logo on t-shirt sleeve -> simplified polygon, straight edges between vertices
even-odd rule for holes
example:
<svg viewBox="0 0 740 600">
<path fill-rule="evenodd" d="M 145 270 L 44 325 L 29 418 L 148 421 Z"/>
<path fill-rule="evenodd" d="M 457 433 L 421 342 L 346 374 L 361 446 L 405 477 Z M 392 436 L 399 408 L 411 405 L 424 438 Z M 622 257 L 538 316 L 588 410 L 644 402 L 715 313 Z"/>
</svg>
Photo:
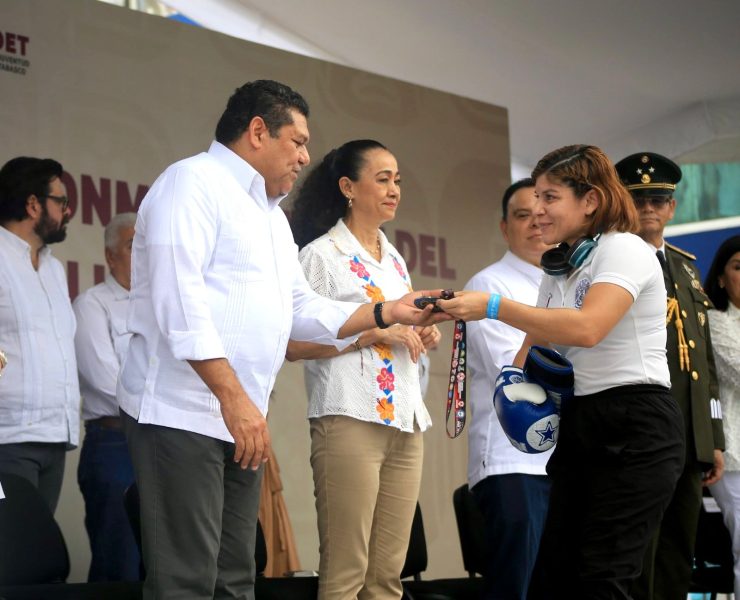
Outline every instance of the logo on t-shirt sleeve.
<svg viewBox="0 0 740 600">
<path fill-rule="evenodd" d="M 582 306 L 584 297 L 590 287 L 591 283 L 587 278 L 579 280 L 576 286 L 574 304 L 575 308 L 580 309 Z"/>
</svg>

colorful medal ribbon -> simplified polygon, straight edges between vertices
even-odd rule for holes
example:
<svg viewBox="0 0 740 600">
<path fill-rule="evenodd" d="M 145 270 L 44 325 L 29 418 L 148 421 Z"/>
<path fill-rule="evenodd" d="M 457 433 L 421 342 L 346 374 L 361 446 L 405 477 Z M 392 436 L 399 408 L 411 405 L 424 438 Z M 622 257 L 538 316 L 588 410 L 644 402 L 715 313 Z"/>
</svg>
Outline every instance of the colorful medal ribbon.
<svg viewBox="0 0 740 600">
<path fill-rule="evenodd" d="M 466 325 L 464 321 L 458 319 L 455 323 L 448 394 L 446 410 L 446 428 L 447 436 L 451 439 L 458 437 L 464 429 L 466 417 L 466 391 L 465 387 L 466 373 Z M 450 432 L 449 422 L 451 411 L 454 415 L 454 433 Z"/>
</svg>

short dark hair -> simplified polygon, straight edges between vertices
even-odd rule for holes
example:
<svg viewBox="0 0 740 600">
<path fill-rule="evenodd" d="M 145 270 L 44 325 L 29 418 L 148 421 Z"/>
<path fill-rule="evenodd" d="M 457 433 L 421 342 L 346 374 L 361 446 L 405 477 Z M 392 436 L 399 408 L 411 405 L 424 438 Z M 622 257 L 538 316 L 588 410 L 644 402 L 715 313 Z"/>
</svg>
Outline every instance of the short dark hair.
<svg viewBox="0 0 740 600">
<path fill-rule="evenodd" d="M 348 204 L 347 200 L 339 188 L 339 180 L 343 177 L 347 177 L 354 182 L 359 180 L 361 168 L 365 165 L 367 153 L 375 149 L 388 150 L 383 144 L 374 140 L 361 139 L 351 141 L 329 152 L 316 167 L 311 170 L 296 195 L 291 216 L 291 225 L 296 243 L 301 248 L 327 232 L 338 220 L 346 215 Z"/>
<path fill-rule="evenodd" d="M 535 182 L 530 176 L 519 180 L 511 184 L 505 191 L 502 198 L 502 219 L 506 222 L 508 213 L 508 205 L 511 198 L 517 191 L 523 188 L 535 187 Z"/>
<path fill-rule="evenodd" d="M 277 138 L 280 127 L 294 123 L 290 110 L 296 110 L 307 118 L 309 114 L 309 108 L 305 99 L 299 94 L 286 85 L 270 80 L 257 80 L 245 84 L 236 90 L 229 99 L 226 107 L 217 125 L 215 133 L 216 140 L 222 144 L 227 145 L 236 141 L 247 129 L 253 118 L 259 116 L 264 120 L 271 136 Z"/>
<path fill-rule="evenodd" d="M 718 249 L 714 257 L 708 273 L 705 278 L 704 284 L 704 288 L 707 295 L 718 310 L 725 311 L 728 309 L 729 300 L 726 288 L 720 287 L 719 282 L 719 278 L 723 273 L 728 262 L 735 253 L 740 252 L 740 235 L 736 235 L 730 237 L 723 242 Z"/>
<path fill-rule="evenodd" d="M 61 178 L 63 173 L 63 166 L 54 159 L 19 156 L 10 160 L 0 169 L 0 223 L 5 223 L 9 221 L 22 221 L 28 217 L 26 206 L 29 196 L 34 195 L 41 199 L 49 193 L 49 183 L 55 178 Z"/>
</svg>

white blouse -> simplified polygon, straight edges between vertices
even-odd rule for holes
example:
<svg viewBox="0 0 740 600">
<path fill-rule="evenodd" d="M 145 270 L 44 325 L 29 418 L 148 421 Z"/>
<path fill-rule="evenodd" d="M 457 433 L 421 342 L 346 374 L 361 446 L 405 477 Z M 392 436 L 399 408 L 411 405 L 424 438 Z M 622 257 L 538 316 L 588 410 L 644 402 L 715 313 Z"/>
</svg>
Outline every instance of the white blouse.
<svg viewBox="0 0 740 600">
<path fill-rule="evenodd" d="M 726 445 L 724 454 L 725 470 L 730 471 L 740 471 L 740 310 L 730 302 L 727 311 L 710 310 L 708 314 L 712 344 L 720 387 L 720 401 L 722 409 L 723 423 Z"/>
<path fill-rule="evenodd" d="M 384 424 L 413 433 L 415 420 L 422 432 L 431 425 L 431 419 L 422 399 L 417 365 L 413 363 L 406 347 L 402 345 L 389 346 L 377 344 L 331 358 L 305 361 L 305 370 L 309 418 L 331 415 L 344 415 L 368 422 Z M 408 292 L 412 288 L 405 261 L 381 231 L 381 261 L 377 261 L 368 253 L 340 219 L 329 232 L 303 248 L 299 257 L 309 284 L 316 292 L 331 299 L 365 303 L 396 299 Z"/>
</svg>

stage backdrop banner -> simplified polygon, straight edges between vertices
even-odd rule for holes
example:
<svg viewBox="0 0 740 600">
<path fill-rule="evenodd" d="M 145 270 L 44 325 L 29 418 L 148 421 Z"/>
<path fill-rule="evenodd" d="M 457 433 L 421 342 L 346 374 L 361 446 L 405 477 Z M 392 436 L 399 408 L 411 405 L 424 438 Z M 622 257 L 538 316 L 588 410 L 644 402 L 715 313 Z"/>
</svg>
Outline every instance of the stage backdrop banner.
<svg viewBox="0 0 740 600">
<path fill-rule="evenodd" d="M 414 286 L 461 288 L 470 276 L 503 254 L 506 247 L 499 233 L 500 195 L 509 181 L 507 110 L 460 97 L 250 43 L 199 28 L 88 0 L 4 0 L 0 6 L 0 102 L 1 163 L 20 155 L 56 158 L 65 168 L 64 182 L 73 213 L 66 241 L 52 248 L 66 268 L 72 297 L 104 277 L 102 228 L 115 213 L 136 209 L 151 183 L 168 164 L 207 149 L 228 96 L 241 84 L 261 77 L 283 81 L 302 93 L 311 105 L 309 149 L 315 163 L 329 150 L 353 138 L 375 138 L 389 147 L 399 161 L 404 189 L 397 219 L 385 227 L 390 239 L 407 260 Z M 452 490 L 466 481 L 467 438 L 446 439 L 444 419 L 452 325 L 444 324 L 442 345 L 432 353 L 431 380 L 426 399 L 435 426 L 425 435 L 425 463 L 421 497 L 430 560 L 427 577 L 464 576 L 452 504 Z M 268 417 L 303 568 L 318 567 L 318 545 L 309 458 L 309 441 L 302 365 L 286 364 L 279 377 Z M 84 508 L 76 483 L 77 450 L 69 454 L 62 498 L 57 512 L 73 561 L 72 581 L 85 580 L 89 557 L 88 544 L 83 525 Z"/>
</svg>

